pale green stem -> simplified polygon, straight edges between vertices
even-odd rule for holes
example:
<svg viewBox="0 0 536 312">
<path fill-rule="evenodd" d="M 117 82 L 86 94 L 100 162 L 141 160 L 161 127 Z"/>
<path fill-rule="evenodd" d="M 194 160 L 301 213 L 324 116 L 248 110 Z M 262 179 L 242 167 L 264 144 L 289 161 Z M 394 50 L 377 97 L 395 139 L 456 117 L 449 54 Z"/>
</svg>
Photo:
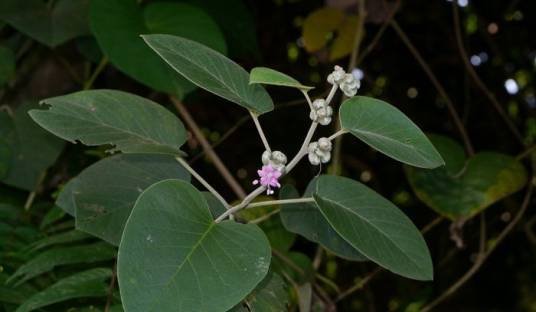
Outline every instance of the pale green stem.
<svg viewBox="0 0 536 312">
<path fill-rule="evenodd" d="M 263 222 L 269 219 L 273 216 L 279 213 L 280 211 L 280 209 L 276 209 L 260 217 L 250 221 L 248 223 L 254 224 L 258 224 Z"/>
<path fill-rule="evenodd" d="M 250 111 L 250 113 L 251 115 L 258 132 L 261 139 L 265 148 L 268 152 L 271 152 L 271 148 L 270 147 L 267 139 L 265 135 L 258 119 L 258 116 L 254 113 Z"/>
<path fill-rule="evenodd" d="M 330 92 L 327 97 L 325 101 L 328 106 L 329 104 L 332 100 L 338 88 L 338 85 L 336 84 L 334 84 L 331 89 Z"/>
<path fill-rule="evenodd" d="M 302 89 L 302 92 L 307 101 L 308 104 L 311 110 L 314 110 L 311 99 L 310 98 L 307 92 L 308 91 L 303 91 Z"/>
<path fill-rule="evenodd" d="M 310 197 L 309 197 L 304 198 L 287 199 L 281 200 L 275 200 L 267 201 L 257 202 L 249 204 L 247 208 L 252 208 L 266 206 L 278 205 L 287 204 L 292 204 L 303 203 L 314 202 L 314 198 Z"/>
<path fill-rule="evenodd" d="M 193 176 L 211 193 L 223 204 L 226 209 L 230 209 L 230 206 L 222 196 L 205 180 L 182 158 L 180 157 L 176 157 L 176 160 Z"/>
<path fill-rule="evenodd" d="M 348 132 L 347 130 L 341 129 L 340 130 L 333 134 L 329 137 L 328 136 L 328 140 L 332 141 L 334 139 L 339 136 L 344 134 Z"/>
<path fill-rule="evenodd" d="M 86 82 L 84 82 L 83 89 L 84 90 L 88 90 L 92 87 L 94 82 L 98 76 L 104 69 L 108 63 L 108 59 L 105 55 L 100 61 L 96 68 L 92 74 Z"/>
</svg>

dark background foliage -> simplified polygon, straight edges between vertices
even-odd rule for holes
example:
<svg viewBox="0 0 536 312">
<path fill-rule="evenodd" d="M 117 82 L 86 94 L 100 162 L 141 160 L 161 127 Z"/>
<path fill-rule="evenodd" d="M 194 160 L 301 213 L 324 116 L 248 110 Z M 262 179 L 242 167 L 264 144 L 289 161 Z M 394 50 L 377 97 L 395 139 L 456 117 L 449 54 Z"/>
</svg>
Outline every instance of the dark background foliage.
<svg viewBox="0 0 536 312">
<path fill-rule="evenodd" d="M 393 8 L 397 9 L 394 19 L 429 66 L 450 98 L 476 151 L 490 150 L 516 156 L 531 147 L 536 137 L 536 97 L 535 93 L 536 43 L 534 39 L 536 3 L 527 0 L 491 1 L 459 1 L 459 18 L 463 43 L 476 73 L 487 88 L 485 92 L 475 84 L 460 55 L 454 29 L 452 3 L 446 0 L 385 2 L 378 0 L 368 0 L 364 37 L 358 51 L 366 54 L 357 66 L 364 74 L 359 93 L 376 97 L 393 104 L 409 116 L 423 131 L 444 134 L 462 143 L 462 138 L 449 112 L 447 104 L 419 63 L 390 23 L 389 14 Z M 329 88 L 325 78 L 336 64 L 347 67 L 349 56 L 333 61 L 328 60 L 326 48 L 309 54 L 303 47 L 302 28 L 305 19 L 310 13 L 327 5 L 346 4 L 345 14 L 357 14 L 357 1 L 270 0 L 246 2 L 252 24 L 244 23 L 244 32 L 254 30 L 254 38 L 236 36 L 229 55 L 247 69 L 257 66 L 270 67 L 291 75 L 305 84 L 316 85 L 313 95 L 319 95 Z M 476 273 L 433 311 L 536 311 L 536 249 L 534 204 L 529 206 L 522 219 L 479 268 Z M 442 221 L 424 235 L 434 258 L 435 282 L 415 282 L 384 272 L 375 274 L 357 291 L 337 303 L 337 311 L 416 311 L 442 294 L 472 267 L 478 256 L 481 217 L 477 217 L 465 222 L 461 236 L 465 245 L 459 249 L 451 239 L 450 221 Z M 0 43 L 16 52 L 16 71 L 0 91 L 1 104 L 13 110 L 23 102 L 80 90 L 101 57 L 98 47 L 90 36 L 49 48 L 31 39 L 6 23 L 0 27 Z M 217 145 L 215 150 L 246 191 L 250 190 L 263 148 L 253 124 L 244 110 L 206 92 L 197 91 L 184 98 L 185 105 L 210 142 Z M 40 233 L 39 226 L 62 186 L 84 168 L 105 156 L 104 149 L 68 144 L 35 191 L 35 200 L 30 210 L 19 213 L 20 220 L 10 224 L 27 232 L 0 232 L 0 270 L 9 275 L 28 258 L 12 256 L 37 238 L 47 234 Z M 344 137 L 339 168 L 329 167 L 322 170 L 340 170 L 340 174 L 362 181 L 399 206 L 421 229 L 438 215 L 418 200 L 409 185 L 402 166 L 350 137 Z M 273 148 L 293 155 L 308 127 L 308 108 L 295 90 L 268 88 L 276 103 L 276 110 L 260 118 Z M 342 291 L 348 289 L 377 269 L 372 263 L 355 263 L 329 256 L 323 257 L 318 272 L 332 279 Z M 136 82 L 111 65 L 106 65 L 93 84 L 94 88 L 120 89 L 151 98 L 175 111 L 168 97 Z M 484 244 L 491 245 L 520 209 L 525 193 L 521 191 L 491 206 L 484 215 L 487 235 Z M 194 157 L 193 166 L 231 201 L 236 196 L 205 155 L 198 141 L 190 137 L 187 152 Z M 309 180 L 320 172 L 303 162 L 284 182 L 294 184 L 303 192 Z M 21 207 L 27 202 L 28 192 L 5 185 L 0 185 L 0 201 Z M 109 299 L 97 298 L 57 305 L 46 311 L 63 311 L 71 306 L 104 306 Z M 316 246 L 304 239 L 299 239 L 292 248 L 314 258 Z M 35 283 L 37 288 L 79 269 L 75 267 L 67 271 L 53 272 Z M 493 94 L 504 113 L 502 117 L 485 93 Z M 73 226 L 68 216 L 56 221 L 56 226 Z M 505 123 L 504 117 L 511 121 L 520 134 L 517 138 Z M 216 13 L 222 15 L 233 14 L 233 6 L 227 6 Z M 20 243 L 9 244 L 13 234 L 20 236 Z M 328 136 L 333 129 L 323 128 L 320 133 Z M 335 299 L 338 295 L 329 289 L 327 296 Z M 203 5 L 211 6 L 211 1 L 201 1 Z M 530 169 L 530 164 L 526 156 L 524 163 Z M 112 268 L 113 260 L 105 263 Z"/>
</svg>

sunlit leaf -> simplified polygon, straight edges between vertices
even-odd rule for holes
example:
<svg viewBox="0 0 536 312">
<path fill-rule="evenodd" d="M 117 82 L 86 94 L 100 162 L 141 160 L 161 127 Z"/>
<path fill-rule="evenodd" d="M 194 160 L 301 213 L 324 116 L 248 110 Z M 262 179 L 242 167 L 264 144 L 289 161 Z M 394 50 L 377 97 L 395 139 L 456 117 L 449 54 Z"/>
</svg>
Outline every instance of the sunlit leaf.
<svg viewBox="0 0 536 312">
<path fill-rule="evenodd" d="M 308 52 L 314 52 L 323 48 L 327 44 L 330 39 L 330 35 L 343 23 L 345 17 L 342 11 L 334 8 L 324 7 L 313 12 L 307 16 L 303 23 L 302 35 L 304 40 L 305 47 Z"/>
<path fill-rule="evenodd" d="M 358 28 L 359 20 L 357 16 L 353 15 L 349 16 L 346 16 L 343 22 L 339 26 L 337 30 L 337 35 L 330 49 L 330 54 L 329 56 L 331 61 L 337 60 L 350 54 L 354 48 L 355 44 L 356 34 Z"/>
<path fill-rule="evenodd" d="M 450 138 L 432 134 L 430 138 L 445 160 L 447 166 L 431 170 L 424 170 L 407 167 L 406 172 L 409 181 L 418 198 L 441 215 L 453 220 L 461 218 L 470 218 L 500 200 L 522 189 L 527 182 L 527 172 L 521 162 L 510 156 L 494 152 L 480 152 L 467 160 L 462 146 Z"/>
</svg>

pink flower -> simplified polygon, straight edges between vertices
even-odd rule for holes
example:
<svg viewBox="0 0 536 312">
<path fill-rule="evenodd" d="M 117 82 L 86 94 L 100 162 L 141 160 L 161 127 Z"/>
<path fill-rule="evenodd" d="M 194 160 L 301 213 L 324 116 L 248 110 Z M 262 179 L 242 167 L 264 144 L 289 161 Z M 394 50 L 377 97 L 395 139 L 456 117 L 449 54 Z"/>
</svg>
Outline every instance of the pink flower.
<svg viewBox="0 0 536 312">
<path fill-rule="evenodd" d="M 280 188 L 281 186 L 278 180 L 281 177 L 282 173 L 278 170 L 268 164 L 263 166 L 262 169 L 257 171 L 258 175 L 259 175 L 260 179 L 253 181 L 253 185 L 259 184 L 267 187 L 267 194 L 270 195 L 274 194 L 272 187 Z"/>
</svg>

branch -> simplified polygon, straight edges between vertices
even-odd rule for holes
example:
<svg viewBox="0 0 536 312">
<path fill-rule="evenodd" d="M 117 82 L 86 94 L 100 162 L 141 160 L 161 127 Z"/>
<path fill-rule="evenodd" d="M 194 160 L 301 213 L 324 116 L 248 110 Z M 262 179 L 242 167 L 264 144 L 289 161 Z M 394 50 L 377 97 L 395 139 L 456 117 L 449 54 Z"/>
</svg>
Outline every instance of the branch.
<svg viewBox="0 0 536 312">
<path fill-rule="evenodd" d="M 202 178 L 202 176 L 197 173 L 184 159 L 180 157 L 176 157 L 176 160 L 193 176 L 211 193 L 223 204 L 226 209 L 230 209 L 230 205 L 227 202 L 207 181 Z"/>
<path fill-rule="evenodd" d="M 507 115 L 503 108 L 496 98 L 494 94 L 491 92 L 480 78 L 470 63 L 469 58 L 463 44 L 459 18 L 459 13 L 458 6 L 456 1 L 452 1 L 454 27 L 456 39 L 458 50 L 462 59 L 464 65 L 471 78 L 476 85 L 481 91 L 487 97 L 506 124 L 512 133 L 521 144 L 524 145 L 523 137 L 515 125 L 510 119 Z"/>
<path fill-rule="evenodd" d="M 400 27 L 396 21 L 392 20 L 390 24 L 395 31 L 421 66 L 424 71 L 442 98 L 443 98 L 447 105 L 447 107 L 456 127 L 462 138 L 467 152 L 470 156 L 474 154 L 474 150 L 470 141 L 469 137 L 463 124 L 458 114 L 452 101 L 443 87 L 429 66 L 426 62 L 422 57 L 420 53 L 416 48 L 411 42 L 405 33 Z"/>
<path fill-rule="evenodd" d="M 301 198 L 289 199 L 279 200 L 263 201 L 249 204 L 248 207 L 249 208 L 278 205 L 287 204 L 292 204 L 305 203 L 314 202 L 314 198 L 310 197 L 305 197 L 307 198 Z"/>
<path fill-rule="evenodd" d="M 217 170 L 222 176 L 227 183 L 236 195 L 241 199 L 246 197 L 246 194 L 244 190 L 233 176 L 225 165 L 214 151 L 205 137 L 197 124 L 188 111 L 180 101 L 174 97 L 170 97 L 170 99 L 185 122 L 191 130 L 195 138 L 198 140 L 206 154 L 212 161 Z"/>
<path fill-rule="evenodd" d="M 271 152 L 271 149 L 268 142 L 266 137 L 260 124 L 258 118 L 258 116 L 254 114 L 254 113 L 250 111 L 251 116 L 253 120 L 258 132 L 266 151 Z"/>
<path fill-rule="evenodd" d="M 477 272 L 496 248 L 512 230 L 521 219 L 527 208 L 529 206 L 533 191 L 534 185 L 533 177 L 531 179 L 521 207 L 516 215 L 497 237 L 494 244 L 489 247 L 475 262 L 471 268 L 453 284 L 437 298 L 421 309 L 421 312 L 426 312 L 431 310 L 457 291 L 462 286 Z"/>
</svg>

